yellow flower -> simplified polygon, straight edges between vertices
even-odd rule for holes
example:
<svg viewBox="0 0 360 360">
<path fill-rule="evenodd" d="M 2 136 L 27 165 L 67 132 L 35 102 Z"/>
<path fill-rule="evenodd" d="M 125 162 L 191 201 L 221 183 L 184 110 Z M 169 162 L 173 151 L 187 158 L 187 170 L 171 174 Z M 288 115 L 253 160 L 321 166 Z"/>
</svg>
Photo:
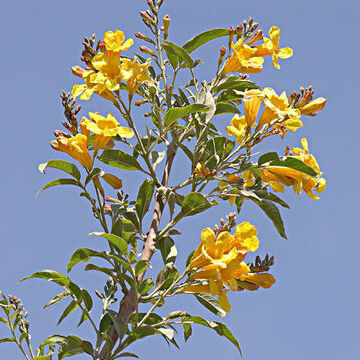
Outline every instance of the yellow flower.
<svg viewBox="0 0 360 360">
<path fill-rule="evenodd" d="M 85 100 L 89 100 L 91 96 L 94 92 L 103 97 L 114 102 L 115 98 L 111 91 L 119 90 L 122 78 L 121 69 L 120 56 L 122 50 L 126 50 L 133 44 L 133 40 L 129 39 L 124 42 L 125 37 L 122 31 L 117 30 L 114 32 L 109 31 L 105 33 L 104 38 L 106 53 L 102 52 L 94 56 L 91 62 L 92 69 L 88 70 L 84 70 L 78 67 L 73 67 L 73 73 L 77 76 L 81 76 L 86 83 L 79 85 L 77 84 L 73 86 L 72 93 L 75 98 L 80 95 L 80 99 Z"/>
<path fill-rule="evenodd" d="M 236 44 L 232 43 L 232 48 L 234 52 L 226 62 L 224 66 L 223 73 L 225 74 L 233 72 L 254 73 L 258 73 L 262 70 L 263 58 L 256 56 L 257 50 L 243 43 L 243 39 L 239 39 Z"/>
<path fill-rule="evenodd" d="M 303 125 L 300 119 L 301 115 L 300 110 L 290 107 L 288 99 L 286 94 L 284 91 L 279 97 L 272 88 L 266 88 L 262 91 L 266 97 L 263 101 L 265 109 L 260 117 L 259 122 L 259 127 L 269 123 L 274 120 L 278 118 L 279 119 L 288 118 L 285 122 L 286 128 L 291 131 L 295 131 Z"/>
<path fill-rule="evenodd" d="M 109 31 L 104 34 L 104 38 L 103 39 L 105 43 L 106 49 L 108 51 L 118 52 L 127 50 L 134 44 L 133 39 L 129 39 L 125 41 L 125 37 L 123 32 L 119 30 L 115 30 L 115 32 Z"/>
<path fill-rule="evenodd" d="M 57 137 L 57 139 L 51 142 L 51 147 L 55 150 L 67 153 L 85 167 L 90 170 L 93 164 L 93 161 L 87 147 L 88 145 L 88 140 L 86 136 L 82 134 L 78 134 L 74 137 L 68 138 L 61 136 Z"/>
<path fill-rule="evenodd" d="M 264 97 L 263 92 L 262 90 L 258 90 L 254 89 L 255 90 L 248 90 L 244 92 L 244 98 L 243 96 L 244 105 L 244 109 L 245 119 L 248 127 L 250 128 L 254 126 L 257 115 L 258 114 L 261 103 Z"/>
<path fill-rule="evenodd" d="M 326 104 L 327 100 L 326 98 L 320 97 L 299 108 L 301 114 L 304 115 L 308 115 L 312 116 L 316 115 L 318 111 L 323 110 Z"/>
<path fill-rule="evenodd" d="M 205 166 L 204 162 L 200 161 L 196 166 L 195 171 L 195 177 L 200 178 L 206 177 L 210 175 L 210 173 L 209 169 Z"/>
<path fill-rule="evenodd" d="M 96 150 L 105 148 L 109 147 L 107 145 L 113 136 L 119 135 L 126 138 L 132 138 L 134 134 L 133 134 L 132 130 L 125 127 L 122 127 L 111 113 L 104 117 L 96 113 L 89 113 L 90 120 L 85 117 L 82 118 L 80 125 L 83 133 L 87 135 L 87 138 L 89 138 L 90 131 L 94 133 L 94 149 Z"/>
<path fill-rule="evenodd" d="M 146 63 L 140 64 L 136 56 L 133 61 L 129 59 L 122 59 L 122 74 L 123 78 L 128 84 L 128 90 L 131 97 L 136 91 L 139 83 L 146 82 L 153 82 L 153 80 L 148 74 L 148 69 L 151 64 L 151 59 L 147 59 Z"/>
<path fill-rule="evenodd" d="M 271 55 L 273 63 L 276 69 L 281 69 L 278 62 L 278 58 L 286 59 L 293 55 L 293 50 L 288 47 L 279 49 L 280 29 L 273 25 L 269 31 L 269 35 L 270 39 L 263 37 L 264 44 L 253 47 L 257 50 L 256 52 L 256 56 L 267 56 Z"/>
<path fill-rule="evenodd" d="M 277 191 L 284 192 L 284 186 L 293 186 L 294 193 L 300 194 L 302 190 L 312 199 L 318 199 L 320 198 L 311 191 L 314 190 L 319 193 L 323 192 L 326 187 L 326 179 L 319 177 L 323 174 L 320 171 L 319 166 L 314 156 L 309 153 L 307 140 L 304 137 L 301 141 L 303 149 L 297 148 L 292 149 L 293 157 L 304 162 L 305 164 L 314 169 L 314 170 L 318 175 L 316 178 L 308 175 L 297 170 L 281 166 L 267 166 L 260 170 L 261 177 L 264 183 L 268 183 L 276 193 Z"/>
<path fill-rule="evenodd" d="M 246 121 L 245 116 L 241 116 L 241 118 L 237 113 L 232 119 L 230 122 L 230 126 L 226 126 L 226 131 L 228 135 L 233 136 L 234 136 L 237 142 L 237 143 L 241 144 L 243 141 L 245 137 L 246 129 Z"/>
<path fill-rule="evenodd" d="M 186 286 L 182 291 L 193 293 L 209 293 L 214 296 L 218 295 L 218 300 L 221 307 L 228 313 L 231 307 L 226 294 L 229 286 L 234 291 L 240 290 L 237 279 L 249 282 L 264 287 L 270 287 L 270 279 L 266 282 L 259 279 L 254 274 L 250 273 L 250 268 L 243 261 L 248 251 L 254 251 L 258 248 L 257 229 L 246 221 L 236 226 L 235 234 L 233 235 L 226 231 L 220 232 L 217 237 L 214 232 L 209 228 L 202 230 L 200 244 L 194 255 L 189 267 L 198 270 L 195 274 L 191 276 L 190 280 L 199 280 L 208 281 L 208 284 L 199 284 Z"/>
</svg>

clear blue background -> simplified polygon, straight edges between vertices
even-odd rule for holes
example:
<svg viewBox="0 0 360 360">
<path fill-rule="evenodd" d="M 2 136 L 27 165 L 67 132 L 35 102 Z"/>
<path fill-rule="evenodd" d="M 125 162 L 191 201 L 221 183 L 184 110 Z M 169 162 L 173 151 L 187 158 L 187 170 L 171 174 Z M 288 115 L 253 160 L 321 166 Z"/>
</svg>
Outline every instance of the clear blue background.
<svg viewBox="0 0 360 360">
<path fill-rule="evenodd" d="M 294 57 L 281 62 L 282 70 L 277 72 L 268 60 L 262 73 L 251 78 L 261 85 L 288 92 L 312 84 L 317 95 L 328 98 L 326 109 L 314 118 L 305 118 L 303 128 L 281 140 L 270 140 L 267 149 L 282 152 L 286 145 L 298 146 L 300 139 L 306 136 L 328 182 L 328 188 L 317 202 L 303 195 L 296 197 L 289 188 L 284 198 L 291 204 L 291 210 L 282 211 L 286 224 L 289 241 L 282 240 L 256 207 L 246 203 L 238 221 L 248 220 L 258 228 L 261 245 L 258 254 L 273 253 L 277 261 L 272 271 L 278 281 L 271 289 L 254 292 L 235 293 L 231 295 L 232 310 L 225 321 L 240 340 L 245 360 L 355 359 L 360 344 L 359 321 L 359 213 L 358 166 L 360 125 L 358 119 L 359 76 L 358 17 L 360 7 L 358 1 L 265 1 L 165 0 L 164 11 L 172 17 L 169 39 L 181 44 L 199 32 L 216 27 L 235 26 L 251 15 L 265 32 L 273 25 L 281 27 L 281 45 L 294 47 Z M 145 31 L 137 13 L 145 8 L 145 0 L 107 1 L 8 1 L 0 0 L 1 68 L 0 102 L 1 106 L 1 213 L 0 290 L 20 296 L 29 311 L 34 344 L 54 333 L 69 333 L 78 316 L 66 319 L 60 327 L 55 326 L 63 305 L 42 311 L 40 307 L 60 289 L 37 279 L 18 284 L 19 279 L 35 271 L 49 268 L 65 273 L 66 262 L 77 247 L 100 247 L 104 242 L 86 234 L 100 229 L 92 218 L 87 204 L 71 187 L 52 189 L 35 199 L 37 189 L 60 174 L 50 170 L 44 176 L 37 171 L 37 164 L 52 158 L 69 158 L 50 149 L 53 129 L 61 128 L 63 118 L 59 95 L 61 89 L 69 90 L 76 81 L 70 70 L 71 65 L 80 65 L 81 38 L 95 32 L 100 38 L 106 30 L 122 29 L 128 38 L 136 31 Z M 193 336 L 180 350 L 169 349 L 161 338 L 151 337 L 140 342 L 132 350 L 145 359 L 199 359 L 236 359 L 238 355 L 233 346 L 207 329 L 196 329 Z M 232 209 L 225 203 L 203 215 L 185 220 L 180 228 L 183 233 L 178 239 L 179 254 L 178 265 L 182 269 L 186 254 L 198 245 L 200 229 L 215 224 Z M 198 78 L 210 79 L 216 65 L 219 47 L 228 41 L 224 38 L 196 53 L 206 64 L 197 67 Z M 202 315 L 207 314 L 190 295 L 173 298 L 165 310 L 179 309 Z M 82 274 L 81 265 L 71 275 L 83 286 L 91 289 L 100 288 L 104 278 L 95 274 Z M 142 179 L 126 172 L 118 172 L 124 181 L 124 191 L 134 192 Z M 93 101 L 84 105 L 84 111 L 112 111 L 107 103 L 95 97 Z M 21 359 L 14 345 L 1 344 L 0 359 Z M 181 177 L 188 169 L 179 164 L 173 177 Z M 229 117 L 217 117 L 214 122 L 221 127 L 228 123 Z M 90 330 L 84 325 L 76 333 L 88 338 Z M 159 255 L 153 259 L 154 270 L 159 268 Z M 7 336 L 4 327 L 0 327 L 0 337 Z M 136 121 L 145 122 L 140 113 Z M 134 49 L 143 43 L 137 40 Z"/>
</svg>

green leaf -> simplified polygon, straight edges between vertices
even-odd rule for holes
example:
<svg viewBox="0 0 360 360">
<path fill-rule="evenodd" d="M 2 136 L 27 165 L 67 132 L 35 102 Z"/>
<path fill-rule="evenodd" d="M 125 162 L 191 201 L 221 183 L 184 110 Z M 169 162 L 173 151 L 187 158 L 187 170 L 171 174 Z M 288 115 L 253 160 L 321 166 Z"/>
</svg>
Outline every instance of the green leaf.
<svg viewBox="0 0 360 360">
<path fill-rule="evenodd" d="M 159 286 L 164 285 L 170 276 L 176 269 L 173 263 L 169 263 L 171 264 L 166 264 L 160 271 L 157 277 L 156 282 L 156 287 L 161 287 Z"/>
<path fill-rule="evenodd" d="M 79 307 L 79 306 L 75 300 L 72 300 L 69 304 L 65 309 L 58 321 L 57 325 L 59 325 L 62 321 L 63 320 L 75 310 Z"/>
<path fill-rule="evenodd" d="M 127 243 L 124 239 L 118 236 L 113 234 L 97 232 L 90 233 L 90 235 L 92 235 L 101 236 L 107 239 L 110 243 L 116 247 L 118 251 L 123 253 L 126 254 L 127 254 L 128 250 Z"/>
<path fill-rule="evenodd" d="M 46 303 L 43 307 L 43 309 L 44 309 L 53 305 L 70 296 L 70 293 L 68 291 L 64 291 L 64 292 L 58 294 L 52 299 Z"/>
<path fill-rule="evenodd" d="M 108 313 L 113 323 L 120 340 L 121 341 L 127 330 L 127 327 L 125 323 L 120 314 L 112 310 L 108 310 Z"/>
<path fill-rule="evenodd" d="M 144 295 L 150 291 L 153 288 L 154 284 L 153 280 L 151 278 L 147 278 L 143 280 L 138 287 L 138 291 L 140 295 Z"/>
<path fill-rule="evenodd" d="M 177 123 L 177 119 L 181 118 L 189 114 L 197 112 L 205 112 L 209 111 L 209 107 L 207 105 L 201 104 L 193 104 L 183 107 L 175 107 L 168 110 L 165 114 L 164 119 L 164 123 L 167 128 L 171 128 L 171 126 Z"/>
<path fill-rule="evenodd" d="M 261 89 L 258 85 L 250 81 L 242 80 L 238 79 L 240 78 L 236 76 L 229 76 L 217 86 L 213 88 L 213 93 L 215 94 L 223 90 L 233 90 L 242 91 L 254 89 Z"/>
<path fill-rule="evenodd" d="M 259 166 L 265 163 L 275 160 L 279 160 L 279 157 L 277 153 L 275 152 L 268 152 L 270 153 L 263 154 L 263 155 L 259 157 L 258 162 L 258 166 Z"/>
<path fill-rule="evenodd" d="M 93 305 L 93 301 L 90 295 L 85 289 L 81 289 L 81 290 L 83 296 L 83 300 L 86 308 L 89 312 L 91 310 Z"/>
<path fill-rule="evenodd" d="M 287 240 L 287 237 L 285 231 L 284 224 L 279 211 L 275 204 L 269 200 L 264 199 L 260 201 L 252 197 L 248 199 L 250 199 L 256 203 L 264 212 L 269 218 L 272 222 L 280 235 L 282 237 Z"/>
<path fill-rule="evenodd" d="M 157 165 L 161 163 L 161 162 L 164 158 L 166 154 L 166 152 L 164 151 L 161 152 L 157 151 L 152 151 L 150 155 L 150 156 L 153 166 L 154 170 L 157 166 Z"/>
<path fill-rule="evenodd" d="M 193 52 L 195 50 L 204 44 L 210 41 L 220 37 L 227 36 L 229 35 L 229 29 L 217 28 L 215 29 L 211 29 L 197 35 L 191 39 L 186 42 L 183 46 L 183 50 L 184 49 L 189 53 Z"/>
<path fill-rule="evenodd" d="M 315 170 L 311 167 L 307 165 L 302 161 L 298 159 L 290 157 L 286 157 L 288 158 L 270 161 L 269 166 L 280 166 L 290 168 L 306 174 L 313 177 L 317 177 L 318 175 Z"/>
<path fill-rule="evenodd" d="M 98 158 L 99 160 L 108 165 L 125 170 L 140 170 L 142 169 L 140 165 L 136 159 L 130 155 L 119 150 L 104 150 L 102 154 Z"/>
<path fill-rule="evenodd" d="M 195 296 L 198 301 L 205 307 L 210 311 L 216 315 L 222 317 L 226 316 L 226 312 L 222 309 L 216 299 L 212 296 L 208 294 L 196 294 Z"/>
<path fill-rule="evenodd" d="M 59 360 L 64 358 L 67 357 L 79 354 L 85 353 L 89 353 L 88 350 L 88 346 L 83 345 L 83 340 L 76 336 L 72 335 L 66 337 L 65 341 L 61 346 L 59 350 L 58 357 Z"/>
<path fill-rule="evenodd" d="M 185 65 L 184 67 L 189 68 L 193 68 L 194 66 L 194 62 L 193 60 L 187 51 L 183 48 L 169 41 L 165 40 L 164 41 L 163 43 L 169 46 L 176 52 L 180 59 L 184 61 Z"/>
<path fill-rule="evenodd" d="M 64 179 L 57 179 L 50 182 L 43 187 L 36 195 L 37 196 L 43 191 L 51 187 L 57 186 L 60 185 L 68 185 L 81 186 L 81 185 L 77 180 L 66 178 L 62 178 Z"/>
<path fill-rule="evenodd" d="M 203 161 L 209 169 L 215 168 L 222 160 L 228 156 L 233 149 L 236 144 L 232 141 L 231 141 L 225 137 L 221 136 L 217 136 L 212 138 L 211 138 L 205 142 L 201 148 L 199 155 L 199 161 Z"/>
<path fill-rule="evenodd" d="M 174 242 L 172 238 L 168 236 L 167 236 L 160 239 L 157 244 L 157 248 L 160 249 L 162 257 L 164 264 L 172 263 L 176 263 L 175 262 L 177 255 L 177 250 Z"/>
<path fill-rule="evenodd" d="M 97 266 L 98 265 L 91 264 L 87 264 L 84 270 L 87 271 L 98 271 L 110 276 L 110 277 L 114 277 L 114 275 L 111 269 Z"/>
<path fill-rule="evenodd" d="M 184 341 L 187 342 L 187 341 L 192 334 L 192 326 L 190 324 L 186 323 L 183 324 L 184 330 Z"/>
<path fill-rule="evenodd" d="M 69 174 L 75 178 L 75 179 L 80 180 L 81 176 L 81 174 L 77 167 L 77 166 L 70 162 L 62 160 L 50 160 L 49 162 L 40 164 L 39 167 L 39 171 L 44 174 L 45 174 L 45 169 L 50 167 L 51 168 L 55 168 L 63 171 Z"/>
<path fill-rule="evenodd" d="M 169 45 L 165 43 L 163 43 L 162 46 L 165 51 L 170 63 L 174 70 L 175 70 L 177 66 L 179 61 L 179 57 L 176 51 Z"/>
<path fill-rule="evenodd" d="M 239 114 L 240 112 L 236 105 L 231 102 L 219 102 L 217 103 L 216 104 L 216 110 L 214 114 L 214 116 L 220 115 L 223 114 Z"/>
<path fill-rule="evenodd" d="M 196 192 L 192 192 L 187 195 L 186 195 L 182 204 L 182 206 L 181 213 L 182 217 L 191 216 L 202 212 L 208 209 L 212 206 L 201 193 Z"/>
<path fill-rule="evenodd" d="M 130 357 L 137 358 L 138 360 L 139 356 L 133 353 L 125 352 L 123 353 L 122 353 L 116 356 L 114 359 L 122 357 Z"/>
<path fill-rule="evenodd" d="M 91 181 L 102 173 L 104 172 L 99 168 L 95 168 L 93 169 L 92 169 L 90 173 L 87 176 L 85 182 L 85 186 L 91 182 L 89 181 Z"/>
<path fill-rule="evenodd" d="M 79 263 L 80 262 L 85 262 L 85 263 L 89 261 L 91 257 L 95 256 L 99 256 L 98 252 L 91 249 L 85 248 L 78 248 L 73 254 L 68 264 L 67 265 L 67 272 L 69 273 L 75 265 Z"/>
<path fill-rule="evenodd" d="M 136 263 L 135 268 L 135 272 L 136 276 L 138 276 L 142 273 L 148 269 L 149 265 L 149 261 L 147 260 L 140 260 Z"/>
<path fill-rule="evenodd" d="M 153 180 L 145 179 L 139 190 L 137 198 L 135 207 L 140 221 L 142 220 L 146 213 L 149 209 L 153 195 L 155 185 Z"/>
<path fill-rule="evenodd" d="M 239 352 L 242 357 L 242 352 L 239 344 L 236 338 L 235 337 L 225 324 L 216 321 L 215 323 L 217 324 L 219 328 L 218 329 L 214 329 L 221 335 L 224 336 L 235 345 Z"/>
<path fill-rule="evenodd" d="M 6 337 L 5 338 L 1 338 L 0 341 L 0 343 L 11 342 L 17 343 L 16 342 L 16 340 L 14 338 Z"/>
<path fill-rule="evenodd" d="M 268 190 L 255 190 L 254 192 L 259 198 L 269 200 L 279 204 L 280 205 L 286 208 L 290 208 L 288 204 L 280 198 L 274 194 L 269 192 Z"/>
<path fill-rule="evenodd" d="M 36 272 L 31 275 L 24 278 L 19 281 L 21 282 L 30 279 L 34 278 L 43 279 L 53 282 L 61 286 L 65 286 L 69 288 L 71 281 L 68 277 L 57 272 L 52 270 L 44 270 L 42 271 Z"/>
</svg>

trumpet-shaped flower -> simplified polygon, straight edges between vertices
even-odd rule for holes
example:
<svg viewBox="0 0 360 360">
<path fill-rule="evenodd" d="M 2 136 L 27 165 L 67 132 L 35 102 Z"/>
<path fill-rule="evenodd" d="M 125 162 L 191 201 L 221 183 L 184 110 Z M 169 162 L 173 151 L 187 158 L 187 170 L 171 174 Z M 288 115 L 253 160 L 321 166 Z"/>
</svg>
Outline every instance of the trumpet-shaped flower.
<svg viewBox="0 0 360 360">
<path fill-rule="evenodd" d="M 94 92 L 107 99 L 114 101 L 115 98 L 111 91 L 119 90 L 122 78 L 120 57 L 121 51 L 126 50 L 133 44 L 133 40 L 129 39 L 124 42 L 125 37 L 122 31 L 117 30 L 114 32 L 109 31 L 105 33 L 104 38 L 106 52 L 102 52 L 94 56 L 91 61 L 91 69 L 87 70 L 84 70 L 78 67 L 73 67 L 73 73 L 77 76 L 81 76 L 85 82 L 85 84 L 75 84 L 72 90 L 73 97 L 81 95 L 79 99 L 88 100 Z"/>
<path fill-rule="evenodd" d="M 250 128 L 254 126 L 256 118 L 258 114 L 261 103 L 264 97 L 263 91 L 261 90 L 253 89 L 255 90 L 248 90 L 244 92 L 244 98 L 243 96 L 244 105 L 244 109 L 245 119 L 248 127 Z"/>
<path fill-rule="evenodd" d="M 234 45 L 232 42 L 232 48 L 234 52 L 226 62 L 224 66 L 223 73 L 225 74 L 233 72 L 254 73 L 258 73 L 262 70 L 263 66 L 262 65 L 264 61 L 263 58 L 257 55 L 257 50 L 243 43 L 243 39 L 239 39 Z"/>
<path fill-rule="evenodd" d="M 313 169 L 318 175 L 316 178 L 291 168 L 280 166 L 267 166 L 263 169 L 259 170 L 263 181 L 271 186 L 275 192 L 284 192 L 284 186 L 293 186 L 294 193 L 300 194 L 302 190 L 312 199 L 318 199 L 320 198 L 311 191 L 314 190 L 319 193 L 323 192 L 326 187 L 326 179 L 319 177 L 323 174 L 320 171 L 319 166 L 314 156 L 309 153 L 307 140 L 304 137 L 301 141 L 303 149 L 297 148 L 292 149 L 293 157 L 304 162 L 307 165 Z"/>
<path fill-rule="evenodd" d="M 243 261 L 248 251 L 255 251 L 258 247 L 257 231 L 255 227 L 247 222 L 243 222 L 236 227 L 235 234 L 233 235 L 226 231 L 221 232 L 216 236 L 214 232 L 208 228 L 201 231 L 201 242 L 194 255 L 189 267 L 198 270 L 195 274 L 191 276 L 190 280 L 196 280 L 207 281 L 208 283 L 185 286 L 184 291 L 194 293 L 209 293 L 214 296 L 218 295 L 218 300 L 220 305 L 226 312 L 230 311 L 231 306 L 227 297 L 228 287 L 235 291 L 240 290 L 237 280 L 247 281 L 260 286 L 264 285 L 270 288 L 270 280 L 266 283 L 250 272 L 250 268 Z M 275 282 L 274 278 L 270 275 L 273 280 Z"/>
<path fill-rule="evenodd" d="M 131 97 L 136 91 L 139 83 L 148 82 L 153 82 L 153 80 L 148 74 L 148 69 L 151 64 L 151 60 L 147 59 L 146 63 L 141 64 L 135 56 L 133 61 L 129 59 L 122 59 L 122 75 L 124 80 L 127 81 L 128 90 Z"/>
<path fill-rule="evenodd" d="M 303 115 L 307 115 L 314 116 L 316 115 L 318 111 L 323 110 L 326 104 L 327 100 L 326 98 L 320 97 L 299 108 L 301 114 Z"/>
<path fill-rule="evenodd" d="M 119 53 L 122 51 L 128 50 L 134 43 L 132 38 L 128 39 L 125 42 L 125 36 L 123 32 L 119 30 L 115 30 L 115 32 L 109 31 L 105 33 L 103 39 L 105 43 L 106 49 L 107 51 L 111 51 Z"/>
<path fill-rule="evenodd" d="M 237 114 L 231 119 L 230 124 L 230 126 L 226 126 L 226 131 L 228 135 L 233 136 L 234 136 L 237 142 L 237 143 L 241 144 L 243 141 L 245 137 L 246 131 L 247 126 L 245 116 L 241 116 L 241 117 Z"/>
<path fill-rule="evenodd" d="M 106 148 L 108 144 L 112 137 L 118 135 L 122 137 L 128 138 L 132 138 L 134 134 L 132 130 L 125 127 L 122 127 L 111 113 L 108 114 L 107 117 L 102 116 L 96 113 L 89 113 L 90 120 L 85 117 L 84 116 L 80 124 L 83 133 L 87 135 L 88 139 L 90 135 L 90 131 L 94 133 L 94 149 L 96 150 Z"/>
<path fill-rule="evenodd" d="M 285 59 L 290 57 L 293 55 L 293 51 L 290 47 L 280 48 L 279 44 L 280 34 L 280 29 L 273 25 L 269 31 L 269 35 L 270 39 L 265 37 L 263 39 L 264 43 L 260 45 L 253 47 L 257 50 L 255 54 L 258 56 L 272 56 L 272 60 L 275 68 L 280 69 L 279 63 L 278 62 L 278 58 Z"/>
<path fill-rule="evenodd" d="M 57 139 L 51 142 L 51 147 L 55 150 L 67 153 L 85 167 L 90 170 L 93 164 L 93 161 L 87 147 L 88 145 L 88 140 L 85 134 L 78 134 L 74 137 L 69 138 L 61 136 L 57 137 Z"/>
<path fill-rule="evenodd" d="M 264 103 L 265 108 L 259 120 L 259 127 L 269 123 L 277 118 L 282 119 L 287 118 L 284 123 L 285 123 L 287 130 L 294 131 L 303 125 L 300 119 L 301 114 L 300 110 L 290 107 L 288 99 L 284 91 L 279 97 L 272 88 L 265 88 L 263 92 L 265 96 Z"/>
</svg>

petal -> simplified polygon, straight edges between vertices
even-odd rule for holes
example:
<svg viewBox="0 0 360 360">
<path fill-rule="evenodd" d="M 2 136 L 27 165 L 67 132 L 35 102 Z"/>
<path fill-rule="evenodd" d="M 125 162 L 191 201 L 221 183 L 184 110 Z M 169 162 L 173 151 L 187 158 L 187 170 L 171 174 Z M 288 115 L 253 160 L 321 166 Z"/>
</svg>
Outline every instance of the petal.
<svg viewBox="0 0 360 360">
<path fill-rule="evenodd" d="M 201 230 L 201 240 L 203 244 L 207 247 L 213 247 L 215 243 L 215 235 L 214 231 L 209 228 L 208 228 Z"/>
<path fill-rule="evenodd" d="M 133 131 L 131 129 L 124 127 L 120 126 L 118 129 L 118 135 L 121 137 L 127 138 L 131 139 L 134 135 Z"/>
<path fill-rule="evenodd" d="M 269 31 L 269 36 L 273 44 L 275 50 L 277 51 L 279 48 L 280 30 L 277 26 L 272 26 Z"/>
<path fill-rule="evenodd" d="M 280 69 L 280 66 L 278 62 L 278 56 L 274 54 L 272 57 L 273 64 L 275 68 Z"/>
<path fill-rule="evenodd" d="M 264 288 L 270 288 L 276 281 L 274 277 L 271 274 L 267 273 L 251 273 L 246 276 L 245 275 L 245 280 L 260 286 Z"/>
<path fill-rule="evenodd" d="M 285 59 L 290 57 L 293 56 L 293 50 L 291 48 L 287 47 L 283 48 L 282 47 L 279 51 L 277 55 L 282 59 Z"/>
<path fill-rule="evenodd" d="M 227 295 L 225 291 L 223 291 L 219 294 L 218 299 L 218 301 L 220 306 L 224 311 L 228 313 L 231 309 L 231 305 L 228 299 Z"/>
</svg>

